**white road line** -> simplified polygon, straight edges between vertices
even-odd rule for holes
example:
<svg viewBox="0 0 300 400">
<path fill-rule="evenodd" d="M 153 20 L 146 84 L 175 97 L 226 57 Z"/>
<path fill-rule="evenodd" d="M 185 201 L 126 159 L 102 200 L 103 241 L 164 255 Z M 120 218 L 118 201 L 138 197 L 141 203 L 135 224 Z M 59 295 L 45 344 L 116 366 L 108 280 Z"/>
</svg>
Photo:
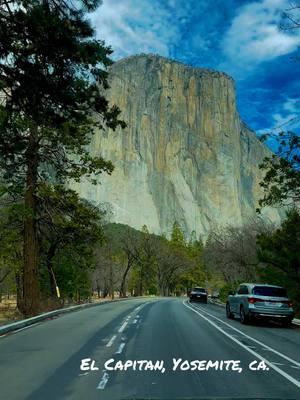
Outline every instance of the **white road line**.
<svg viewBox="0 0 300 400">
<path fill-rule="evenodd" d="M 296 369 L 300 369 L 300 367 L 295 366 L 291 365 L 290 367 Z"/>
<path fill-rule="evenodd" d="M 41 322 L 37 322 L 34 324 L 32 324 L 28 326 L 21 328 L 15 330 L 7 333 L 0 336 L 0 338 L 5 337 L 11 335 L 13 335 L 24 330 L 31 328 L 40 324 L 41 324 Z"/>
<path fill-rule="evenodd" d="M 18 329 L 17 330 L 12 332 L 13 333 L 17 333 L 21 331 L 25 330 L 40 324 L 40 322 L 34 324 Z"/>
<path fill-rule="evenodd" d="M 221 322 L 228 327 L 254 342 L 258 344 L 262 347 L 263 350 L 269 351 L 274 353 L 299 367 L 300 367 L 300 363 L 296 361 L 274 349 L 268 346 L 264 343 L 256 339 L 255 339 L 236 328 L 225 322 L 213 315 L 209 313 L 200 307 L 197 307 L 197 309 L 201 310 L 201 311 L 215 319 Z"/>
<path fill-rule="evenodd" d="M 284 377 L 289 381 L 299 388 L 300 388 L 300 382 L 279 368 L 275 365 L 274 365 L 269 361 L 253 350 L 249 348 L 221 328 L 212 321 L 203 315 L 195 309 L 195 308 L 188 305 L 183 301 L 183 305 L 188 308 L 194 312 L 209 323 L 226 336 L 233 341 L 250 353 L 261 360 L 265 362 L 266 366 L 267 365 L 274 370 Z"/>
<path fill-rule="evenodd" d="M 126 320 L 121 327 L 120 327 L 118 331 L 119 333 L 123 332 L 128 323 Z"/>
<path fill-rule="evenodd" d="M 149 302 L 147 302 L 143 304 L 134 309 L 134 311 L 139 311 L 143 309 L 148 303 L 149 305 Z"/>
<path fill-rule="evenodd" d="M 103 390 L 105 387 L 108 381 L 109 377 L 108 373 L 106 372 L 105 371 L 97 387 L 97 389 L 99 389 Z"/>
<path fill-rule="evenodd" d="M 113 343 L 117 336 L 118 335 L 114 335 L 106 345 L 106 347 L 111 347 Z"/>
<path fill-rule="evenodd" d="M 273 365 L 284 366 L 284 364 L 275 362 L 271 362 Z"/>
<path fill-rule="evenodd" d="M 121 354 L 125 346 L 125 343 L 121 343 L 119 346 L 119 347 L 115 354 Z"/>
<path fill-rule="evenodd" d="M 25 329 L 33 328 L 35 326 L 40 325 L 41 322 L 36 322 L 35 324 L 27 325 L 29 326 L 24 326 L 24 328 L 20 328 L 13 331 L 7 333 L 1 336 L 0 337 L 8 336 L 9 334 L 14 335 L 19 332 L 24 331 L 25 331 Z"/>
</svg>

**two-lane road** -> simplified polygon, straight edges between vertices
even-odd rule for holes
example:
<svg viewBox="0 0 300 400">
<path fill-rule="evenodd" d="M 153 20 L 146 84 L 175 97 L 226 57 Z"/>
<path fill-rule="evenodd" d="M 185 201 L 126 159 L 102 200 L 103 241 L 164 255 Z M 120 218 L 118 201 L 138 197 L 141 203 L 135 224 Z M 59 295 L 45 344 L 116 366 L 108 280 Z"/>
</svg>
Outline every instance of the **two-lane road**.
<svg viewBox="0 0 300 400">
<path fill-rule="evenodd" d="M 231 321 L 224 316 L 225 310 L 215 305 L 191 304 L 182 298 L 138 299 L 106 304 L 66 315 L 0 338 L 0 400 L 61 400 L 103 399 L 107 400 L 128 399 L 293 399 L 300 400 L 300 328 L 285 329 L 275 325 L 264 324 L 244 326 L 237 320 Z M 81 370 L 80 366 L 83 359 L 95 360 L 94 370 Z M 267 369 L 251 370 L 248 366 L 253 362 L 256 368 L 260 362 Z M 216 369 L 212 363 L 224 361 L 223 368 Z M 230 369 L 234 363 L 239 363 L 240 372 Z M 151 370 L 151 363 L 145 360 L 151 360 L 158 370 Z M 128 364 L 138 360 L 134 368 Z M 129 367 L 126 371 L 122 369 L 126 362 Z M 173 371 L 174 361 L 179 365 Z"/>
</svg>

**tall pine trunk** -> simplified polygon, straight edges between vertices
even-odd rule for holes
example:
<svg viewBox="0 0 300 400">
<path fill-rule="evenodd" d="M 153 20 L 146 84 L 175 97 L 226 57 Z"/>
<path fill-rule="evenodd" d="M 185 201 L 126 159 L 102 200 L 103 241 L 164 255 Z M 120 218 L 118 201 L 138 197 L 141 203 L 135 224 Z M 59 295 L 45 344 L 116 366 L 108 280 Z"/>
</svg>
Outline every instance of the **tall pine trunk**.
<svg viewBox="0 0 300 400">
<path fill-rule="evenodd" d="M 36 200 L 37 178 L 38 168 L 38 152 L 37 133 L 36 131 L 32 131 L 29 138 L 29 143 L 26 156 L 27 156 L 26 186 L 25 197 L 25 207 L 27 212 L 24 223 L 23 239 L 24 247 L 23 285 L 24 303 L 22 311 L 26 317 L 38 314 L 39 310 L 40 295 L 40 291 L 38 279 L 38 244 L 37 237 L 36 214 L 37 203 Z"/>
<path fill-rule="evenodd" d="M 52 297 L 56 297 L 56 283 L 54 278 L 53 265 L 53 260 L 56 253 L 57 248 L 57 244 L 56 243 L 52 243 L 54 244 L 51 244 L 49 249 L 47 253 L 47 258 L 46 262 L 49 278 L 51 295 Z"/>
<path fill-rule="evenodd" d="M 23 292 L 23 271 L 16 271 L 15 274 L 16 289 L 17 299 L 17 307 L 21 312 L 23 309 L 23 303 L 24 299 Z"/>
</svg>

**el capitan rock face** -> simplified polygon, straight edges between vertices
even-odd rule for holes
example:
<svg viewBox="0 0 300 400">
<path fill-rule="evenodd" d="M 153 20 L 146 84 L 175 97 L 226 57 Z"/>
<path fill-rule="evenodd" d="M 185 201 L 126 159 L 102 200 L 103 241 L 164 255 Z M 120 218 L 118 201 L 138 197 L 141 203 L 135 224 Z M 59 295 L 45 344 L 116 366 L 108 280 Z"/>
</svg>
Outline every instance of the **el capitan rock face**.
<svg viewBox="0 0 300 400">
<path fill-rule="evenodd" d="M 179 222 L 187 234 L 194 230 L 205 237 L 212 225 L 241 224 L 254 215 L 258 200 L 261 196 L 259 183 L 263 175 L 257 166 L 269 152 L 266 148 L 240 119 L 236 106 L 234 82 L 230 77 L 222 73 L 199 68 L 193 68 L 158 56 L 148 55 L 128 57 L 116 63 L 111 67 L 110 88 L 107 95 L 112 104 L 118 105 L 122 111 L 122 118 L 128 125 L 125 130 L 97 132 L 90 147 L 91 153 L 101 155 L 114 163 L 115 169 L 112 176 L 103 175 L 101 179 L 102 185 L 94 186 L 85 181 L 80 184 L 74 184 L 80 195 L 97 203 L 110 202 L 114 213 L 114 221 L 140 229 L 145 223 L 151 232 L 169 234 L 175 219 Z M 279 219 L 277 211 L 269 209 L 265 211 L 272 221 Z"/>
</svg>

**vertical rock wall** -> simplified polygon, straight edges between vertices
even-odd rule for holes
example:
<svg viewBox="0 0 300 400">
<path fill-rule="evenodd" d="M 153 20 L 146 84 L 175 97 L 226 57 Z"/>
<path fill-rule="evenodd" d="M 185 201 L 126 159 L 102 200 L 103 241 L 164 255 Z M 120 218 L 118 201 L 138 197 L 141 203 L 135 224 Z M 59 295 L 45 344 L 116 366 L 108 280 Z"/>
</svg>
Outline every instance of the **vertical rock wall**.
<svg viewBox="0 0 300 400">
<path fill-rule="evenodd" d="M 205 236 L 213 225 L 241 224 L 254 215 L 257 202 L 261 195 L 259 183 L 262 177 L 258 165 L 269 152 L 240 119 L 236 106 L 234 82 L 230 77 L 222 73 L 199 68 L 194 68 L 157 56 L 143 55 L 127 58 L 116 63 L 111 67 L 109 98 L 112 103 L 118 105 L 122 111 L 122 117 L 128 126 L 125 130 L 97 132 L 92 142 L 90 150 L 92 154 L 100 154 L 114 163 L 116 169 L 111 176 L 102 176 L 102 184 L 95 187 L 86 182 L 74 186 L 82 196 L 96 202 L 109 202 L 112 207 L 115 221 L 140 229 L 145 223 L 152 232 L 169 234 L 174 220 L 178 221 L 188 234 L 193 230 Z M 274 221 L 279 219 L 277 211 L 269 209 L 265 211 L 269 218 Z"/>
</svg>

